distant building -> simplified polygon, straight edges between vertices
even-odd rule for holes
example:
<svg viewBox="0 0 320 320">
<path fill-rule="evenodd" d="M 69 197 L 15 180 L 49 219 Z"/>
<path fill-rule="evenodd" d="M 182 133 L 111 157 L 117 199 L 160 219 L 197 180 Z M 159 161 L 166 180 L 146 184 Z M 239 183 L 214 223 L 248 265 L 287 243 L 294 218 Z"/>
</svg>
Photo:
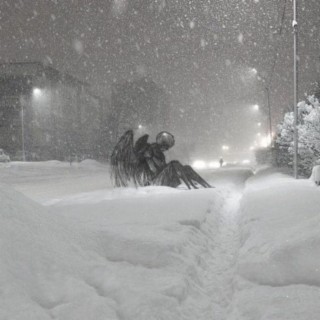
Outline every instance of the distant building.
<svg viewBox="0 0 320 320">
<path fill-rule="evenodd" d="M 27 160 L 43 160 L 52 159 L 65 160 L 71 157 L 86 157 L 97 158 L 101 152 L 99 140 L 101 135 L 103 112 L 102 106 L 99 98 L 91 93 L 89 85 L 66 73 L 62 73 L 51 67 L 38 62 L 0 63 L 0 147 L 6 150 L 10 155 L 12 159 L 22 159 L 24 149 Z"/>
</svg>

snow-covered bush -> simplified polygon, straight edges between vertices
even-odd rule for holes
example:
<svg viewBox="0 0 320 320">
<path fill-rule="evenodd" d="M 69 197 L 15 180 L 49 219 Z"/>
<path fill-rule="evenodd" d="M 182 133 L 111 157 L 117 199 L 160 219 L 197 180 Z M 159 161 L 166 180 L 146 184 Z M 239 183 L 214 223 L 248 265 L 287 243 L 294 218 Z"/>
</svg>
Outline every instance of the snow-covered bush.
<svg viewBox="0 0 320 320">
<path fill-rule="evenodd" d="M 320 186 L 320 165 L 317 165 L 313 167 L 312 173 L 311 177 L 310 177 L 313 182 L 317 185 Z"/>
<path fill-rule="evenodd" d="M 320 103 L 318 99 L 313 96 L 309 96 L 306 100 L 299 103 L 298 106 L 298 165 L 299 175 L 308 176 L 311 174 L 312 168 L 315 162 L 320 156 Z M 276 140 L 277 157 L 276 158 L 277 165 L 283 167 L 292 167 L 293 153 L 294 117 L 293 112 L 289 112 L 284 115 L 284 119 L 280 125 L 278 125 L 278 132 Z"/>
</svg>

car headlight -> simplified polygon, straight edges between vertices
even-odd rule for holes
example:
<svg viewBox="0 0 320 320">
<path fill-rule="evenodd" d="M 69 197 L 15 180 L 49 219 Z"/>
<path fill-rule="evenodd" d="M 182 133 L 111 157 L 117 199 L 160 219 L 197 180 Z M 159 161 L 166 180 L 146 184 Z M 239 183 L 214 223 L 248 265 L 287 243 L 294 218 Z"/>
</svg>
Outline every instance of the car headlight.
<svg viewBox="0 0 320 320">
<path fill-rule="evenodd" d="M 207 168 L 207 165 L 205 161 L 201 160 L 197 160 L 193 162 L 192 167 L 196 169 L 203 169 Z"/>
</svg>

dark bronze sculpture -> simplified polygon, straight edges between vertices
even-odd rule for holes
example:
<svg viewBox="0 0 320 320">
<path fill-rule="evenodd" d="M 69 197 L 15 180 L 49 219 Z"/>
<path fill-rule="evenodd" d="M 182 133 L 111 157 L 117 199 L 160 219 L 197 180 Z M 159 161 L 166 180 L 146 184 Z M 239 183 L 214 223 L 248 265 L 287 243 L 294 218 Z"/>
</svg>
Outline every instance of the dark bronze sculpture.
<svg viewBox="0 0 320 320">
<path fill-rule="evenodd" d="M 134 145 L 133 138 L 133 130 L 128 130 L 120 139 L 115 147 L 111 156 L 111 171 L 112 177 L 117 187 L 126 187 L 131 180 L 137 186 L 145 186 L 154 185 L 167 186 L 176 188 L 183 182 L 189 189 L 193 188 L 197 189 L 200 186 L 204 188 L 210 188 L 210 185 L 188 165 L 183 165 L 177 161 L 173 161 L 166 163 L 164 152 L 173 146 L 175 142 L 173 134 L 164 131 L 159 133 L 156 138 L 156 143 L 147 143 L 149 135 L 146 134 L 140 137 Z"/>
</svg>

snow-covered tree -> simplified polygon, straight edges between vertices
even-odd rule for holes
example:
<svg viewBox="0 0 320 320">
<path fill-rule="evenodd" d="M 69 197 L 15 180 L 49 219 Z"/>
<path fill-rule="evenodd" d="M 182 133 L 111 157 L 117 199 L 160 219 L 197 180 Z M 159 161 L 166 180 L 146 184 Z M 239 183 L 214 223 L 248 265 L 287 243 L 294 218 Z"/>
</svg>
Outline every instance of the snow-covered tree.
<svg viewBox="0 0 320 320">
<path fill-rule="evenodd" d="M 306 176 L 310 175 L 313 166 L 315 162 L 320 156 L 320 101 L 314 96 L 309 96 L 306 100 L 299 103 L 298 106 L 298 143 L 299 173 Z M 276 141 L 277 155 L 277 162 L 279 166 L 292 166 L 293 153 L 294 117 L 293 112 L 289 112 L 284 115 L 284 119 L 280 125 L 278 125 L 278 133 Z"/>
</svg>

